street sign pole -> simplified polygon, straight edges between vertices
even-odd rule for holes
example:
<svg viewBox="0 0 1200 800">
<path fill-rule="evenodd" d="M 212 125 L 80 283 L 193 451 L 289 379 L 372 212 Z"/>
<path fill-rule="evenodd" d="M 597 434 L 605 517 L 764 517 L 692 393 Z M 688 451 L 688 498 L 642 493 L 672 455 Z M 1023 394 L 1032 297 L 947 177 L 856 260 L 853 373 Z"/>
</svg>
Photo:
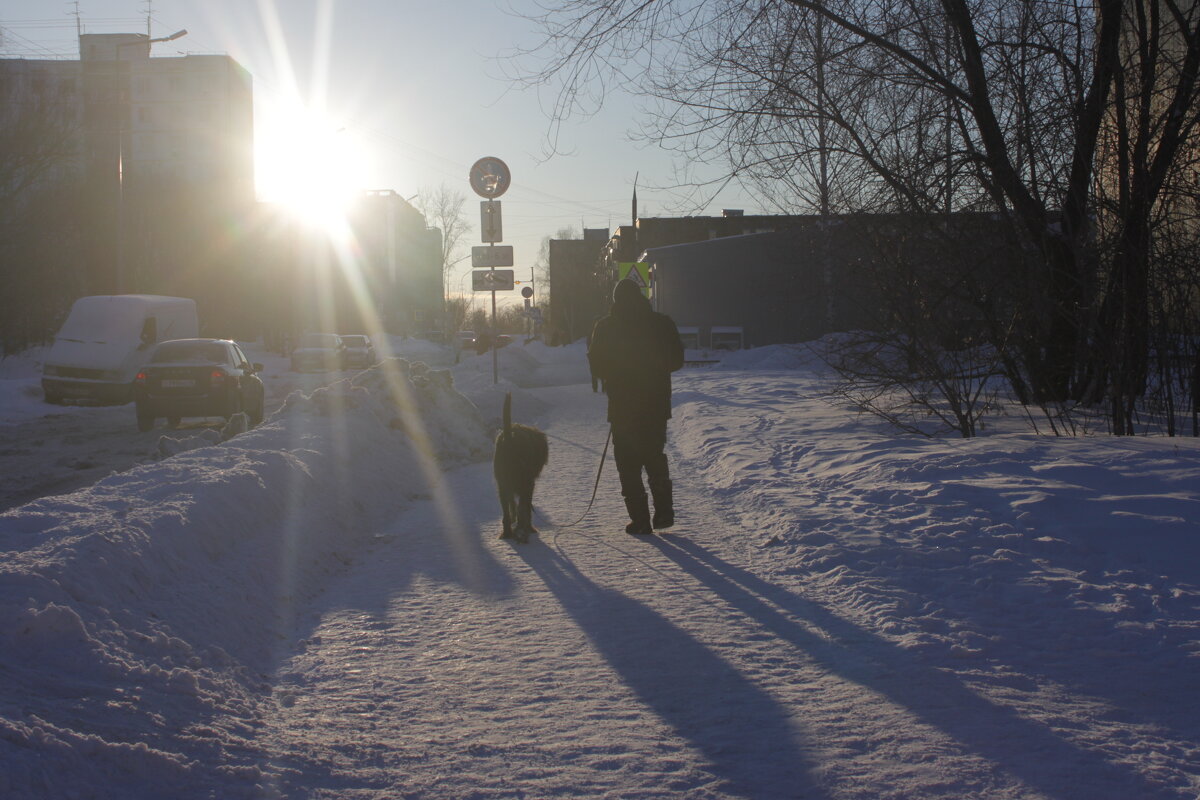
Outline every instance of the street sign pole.
<svg viewBox="0 0 1200 800">
<path fill-rule="evenodd" d="M 497 339 L 496 298 L 495 281 L 493 277 L 491 295 L 492 309 L 492 318 L 491 322 L 492 334 L 493 376 L 493 383 L 495 386 L 498 382 L 498 354 Z M 491 271 L 494 275 L 495 267 L 492 266 Z M 489 246 L 494 248 L 494 245 Z"/>
<path fill-rule="evenodd" d="M 500 159 L 493 157 L 480 158 L 471 168 L 468 179 L 474 191 L 485 199 L 481 204 L 481 232 L 483 241 L 488 244 L 487 259 L 492 305 L 491 326 L 492 330 L 493 376 L 494 385 L 498 383 L 498 362 L 496 306 L 496 286 L 495 271 L 500 257 L 496 254 L 495 242 L 502 241 L 501 213 L 500 204 L 494 199 L 505 193 L 511 182 L 511 176 L 507 165 Z M 505 264 L 511 266 L 511 246 Z"/>
</svg>

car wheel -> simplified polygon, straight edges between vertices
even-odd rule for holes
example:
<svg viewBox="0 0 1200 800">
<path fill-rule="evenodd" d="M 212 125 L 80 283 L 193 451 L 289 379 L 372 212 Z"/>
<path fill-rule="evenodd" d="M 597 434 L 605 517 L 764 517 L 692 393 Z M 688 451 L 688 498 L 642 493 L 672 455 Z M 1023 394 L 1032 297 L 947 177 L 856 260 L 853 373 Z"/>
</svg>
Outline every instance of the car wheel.
<svg viewBox="0 0 1200 800">
<path fill-rule="evenodd" d="M 153 429 L 156 420 L 155 416 L 145 413 L 140 408 L 137 412 L 137 424 L 140 432 L 147 432 Z"/>
<path fill-rule="evenodd" d="M 249 413 L 249 419 L 251 426 L 257 426 L 264 420 L 264 414 L 265 398 L 259 397 Z"/>
</svg>

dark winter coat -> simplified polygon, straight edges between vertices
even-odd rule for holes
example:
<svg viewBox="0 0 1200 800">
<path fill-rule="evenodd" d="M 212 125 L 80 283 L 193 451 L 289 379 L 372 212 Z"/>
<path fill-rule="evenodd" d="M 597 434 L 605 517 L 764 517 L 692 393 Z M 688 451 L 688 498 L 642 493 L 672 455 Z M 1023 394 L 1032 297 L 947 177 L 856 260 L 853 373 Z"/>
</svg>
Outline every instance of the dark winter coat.
<svg viewBox="0 0 1200 800">
<path fill-rule="evenodd" d="M 648 300 L 636 289 L 622 291 L 623 280 L 615 293 L 610 314 L 597 322 L 592 333 L 588 355 L 592 376 L 601 380 L 608 398 L 608 421 L 616 425 L 632 425 L 638 422 L 665 421 L 671 417 L 671 372 L 682 368 L 684 357 L 683 347 L 675 324 L 668 316 L 653 311 Z"/>
</svg>

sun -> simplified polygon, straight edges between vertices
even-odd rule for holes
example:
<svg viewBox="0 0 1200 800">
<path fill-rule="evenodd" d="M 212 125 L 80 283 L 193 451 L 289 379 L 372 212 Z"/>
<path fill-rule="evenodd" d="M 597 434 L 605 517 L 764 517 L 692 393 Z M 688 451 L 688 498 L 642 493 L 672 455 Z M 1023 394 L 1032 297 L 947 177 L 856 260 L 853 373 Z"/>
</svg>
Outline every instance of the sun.
<svg viewBox="0 0 1200 800">
<path fill-rule="evenodd" d="M 281 207 L 308 225 L 329 230 L 335 229 L 344 222 L 347 211 L 366 187 L 366 164 L 365 149 L 350 130 L 320 112 L 298 102 L 262 104 L 256 122 L 256 179 L 260 200 Z"/>
</svg>

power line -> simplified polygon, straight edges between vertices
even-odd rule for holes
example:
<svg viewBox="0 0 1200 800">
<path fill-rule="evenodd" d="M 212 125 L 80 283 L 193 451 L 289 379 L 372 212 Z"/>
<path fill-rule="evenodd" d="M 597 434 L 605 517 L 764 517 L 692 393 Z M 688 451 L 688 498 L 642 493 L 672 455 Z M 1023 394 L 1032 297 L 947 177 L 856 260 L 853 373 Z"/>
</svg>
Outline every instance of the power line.
<svg viewBox="0 0 1200 800">
<path fill-rule="evenodd" d="M 7 24 L 0 27 L 0 47 L 7 51 L 47 56 L 55 59 L 62 58 L 63 54 L 55 51 L 16 33 Z M 15 50 L 9 46 L 9 40 L 15 40 L 26 48 L 22 51 Z M 77 42 L 75 51 L 72 55 L 77 54 Z"/>
</svg>

